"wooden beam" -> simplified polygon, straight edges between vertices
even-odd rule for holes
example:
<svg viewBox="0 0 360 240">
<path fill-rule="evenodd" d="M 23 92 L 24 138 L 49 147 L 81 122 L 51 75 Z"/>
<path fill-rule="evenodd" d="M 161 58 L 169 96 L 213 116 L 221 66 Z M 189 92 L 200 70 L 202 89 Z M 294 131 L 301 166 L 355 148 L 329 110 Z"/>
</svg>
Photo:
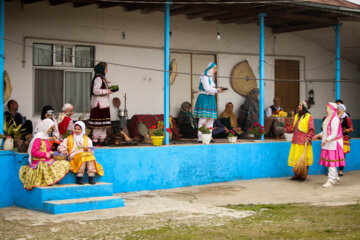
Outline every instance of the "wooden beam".
<svg viewBox="0 0 360 240">
<path fill-rule="evenodd" d="M 141 9 L 141 13 L 146 14 L 148 14 L 159 11 L 163 11 L 164 9 L 164 5 L 160 4 L 156 4 L 149 6 L 145 6 L 143 7 L 145 8 Z"/>
<path fill-rule="evenodd" d="M 117 6 L 121 6 L 121 4 L 113 2 L 98 2 L 98 8 L 102 9 L 109 8 Z"/>
<path fill-rule="evenodd" d="M 54 6 L 66 3 L 72 2 L 72 0 L 49 0 L 51 6 Z"/>
<path fill-rule="evenodd" d="M 183 7 L 175 9 L 170 11 L 171 16 L 174 16 L 184 14 L 188 14 L 195 13 L 201 11 L 203 11 L 207 8 L 204 6 L 199 7 L 189 6 L 185 6 L 187 7 Z"/>
<path fill-rule="evenodd" d="M 89 5 L 94 4 L 97 2 L 93 0 L 73 0 L 73 7 L 78 8 L 76 7 L 81 7 Z"/>
<path fill-rule="evenodd" d="M 194 13 L 187 14 L 187 19 L 192 19 L 205 17 L 214 15 L 216 13 L 226 13 L 226 11 L 220 11 L 213 9 L 206 9 L 206 10 L 198 12 L 194 12 Z"/>
<path fill-rule="evenodd" d="M 303 22 L 318 23 L 325 24 L 334 25 L 338 24 L 338 21 L 336 19 L 332 19 L 320 17 L 312 16 L 308 15 L 292 14 L 283 13 L 279 13 L 277 14 L 269 14 L 268 13 L 267 18 L 277 18 L 282 19 L 293 20 L 299 22 Z"/>
<path fill-rule="evenodd" d="M 272 33 L 276 34 L 283 33 L 299 31 L 305 30 L 309 30 L 323 28 L 329 27 L 331 25 L 328 25 L 315 23 L 313 24 L 307 24 L 297 25 L 282 27 L 273 27 L 272 29 Z"/>
<path fill-rule="evenodd" d="M 235 23 L 238 24 L 246 24 L 250 23 L 257 22 L 259 18 L 258 17 L 257 15 L 249 15 L 251 16 L 238 17 L 230 18 L 222 20 L 220 20 L 220 23 L 225 24 Z"/>
</svg>

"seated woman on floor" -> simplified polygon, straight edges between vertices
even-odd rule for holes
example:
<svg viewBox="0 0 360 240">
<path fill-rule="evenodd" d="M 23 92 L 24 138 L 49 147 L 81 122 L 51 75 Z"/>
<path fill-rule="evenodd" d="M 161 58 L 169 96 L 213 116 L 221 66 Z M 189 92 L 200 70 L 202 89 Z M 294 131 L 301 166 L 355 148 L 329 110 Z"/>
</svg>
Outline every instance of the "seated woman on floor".
<svg viewBox="0 0 360 240">
<path fill-rule="evenodd" d="M 238 125 L 238 119 L 236 115 L 233 111 L 234 107 L 232 103 L 233 102 L 228 102 L 225 107 L 225 111 L 224 111 L 221 113 L 219 118 L 221 122 L 228 130 L 232 130 L 234 131 L 236 136 L 240 137 L 241 133 L 242 135 L 242 131 L 241 129 Z"/>
<path fill-rule="evenodd" d="M 87 168 L 87 172 L 90 185 L 91 184 L 95 184 L 94 177 L 97 172 L 100 176 L 104 175 L 103 167 L 97 163 L 92 149 L 93 145 L 91 140 L 85 133 L 86 128 L 84 122 L 80 121 L 77 121 L 74 126 L 74 135 L 69 135 L 61 144 L 58 148 L 58 151 L 65 155 L 68 155 L 70 162 L 70 170 L 75 173 L 77 178 L 76 183 L 81 185 L 84 184 L 83 178 L 86 166 Z"/>
<path fill-rule="evenodd" d="M 59 135 L 60 133 L 60 139 L 62 140 L 72 133 L 74 129 L 74 123 L 71 118 L 71 117 L 74 112 L 74 107 L 72 104 L 68 103 L 66 103 L 62 108 L 62 112 L 57 116 L 56 121 L 58 125 Z"/>
<path fill-rule="evenodd" d="M 227 138 L 227 137 L 229 133 L 229 129 L 227 129 L 227 127 L 223 125 L 219 119 L 215 119 L 213 124 L 213 128 L 212 133 L 213 138 L 217 139 L 222 138 Z"/>
<path fill-rule="evenodd" d="M 50 136 L 49 135 L 55 127 L 55 125 L 53 121 L 49 119 L 45 119 L 39 123 L 38 128 L 38 132 L 33 138 L 30 143 L 28 150 L 29 156 L 29 164 L 21 167 L 19 173 L 19 177 L 24 186 L 25 189 L 30 190 L 36 187 L 40 187 L 53 185 L 59 181 L 68 173 L 70 166 L 68 161 L 64 160 L 53 160 L 53 153 L 49 141 Z"/>
<path fill-rule="evenodd" d="M 196 138 L 198 130 L 197 129 L 197 122 L 195 121 L 191 112 L 191 104 L 188 102 L 183 102 L 181 106 L 180 113 L 179 111 L 177 122 L 179 126 L 180 133 L 182 134 L 184 138 Z"/>
</svg>

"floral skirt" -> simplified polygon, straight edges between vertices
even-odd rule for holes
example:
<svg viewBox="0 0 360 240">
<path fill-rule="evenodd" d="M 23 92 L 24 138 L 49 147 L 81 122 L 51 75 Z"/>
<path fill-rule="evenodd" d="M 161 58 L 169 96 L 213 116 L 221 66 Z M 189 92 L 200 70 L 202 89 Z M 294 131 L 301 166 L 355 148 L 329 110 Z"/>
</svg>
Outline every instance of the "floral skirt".
<svg viewBox="0 0 360 240">
<path fill-rule="evenodd" d="M 36 168 L 32 168 L 26 165 L 21 167 L 19 173 L 19 177 L 24 186 L 25 189 L 30 190 L 36 187 L 42 187 L 52 185 L 58 182 L 68 173 L 70 166 L 68 161 L 64 160 L 54 161 L 51 165 L 43 161 L 40 161 Z"/>
<path fill-rule="evenodd" d="M 344 147 L 343 148 L 344 154 L 346 154 L 350 152 L 350 141 L 343 140 L 345 141 L 343 141 Z"/>
<path fill-rule="evenodd" d="M 79 152 L 81 153 L 77 153 L 71 160 L 70 165 L 70 170 L 75 173 L 77 173 L 84 162 L 94 161 L 95 163 L 96 172 L 101 176 L 105 175 L 104 174 L 104 171 L 102 166 L 98 163 L 96 161 L 94 154 L 90 152 Z"/>
<path fill-rule="evenodd" d="M 298 144 L 292 143 L 288 159 L 288 165 L 292 167 L 294 167 L 300 158 L 304 151 L 305 145 Z M 313 164 L 313 154 L 312 145 L 309 144 L 307 147 L 306 152 L 306 166 L 309 166 Z"/>
<path fill-rule="evenodd" d="M 217 109 L 215 97 L 216 96 L 212 95 L 200 94 L 197 99 L 194 111 L 194 116 L 200 118 L 207 118 L 216 119 L 217 117 Z"/>
<path fill-rule="evenodd" d="M 337 149 L 335 150 L 329 150 L 323 149 L 321 150 L 320 159 L 320 165 L 328 167 L 338 167 L 345 166 L 345 157 L 344 152 L 340 145 L 341 144 L 337 144 Z"/>
</svg>

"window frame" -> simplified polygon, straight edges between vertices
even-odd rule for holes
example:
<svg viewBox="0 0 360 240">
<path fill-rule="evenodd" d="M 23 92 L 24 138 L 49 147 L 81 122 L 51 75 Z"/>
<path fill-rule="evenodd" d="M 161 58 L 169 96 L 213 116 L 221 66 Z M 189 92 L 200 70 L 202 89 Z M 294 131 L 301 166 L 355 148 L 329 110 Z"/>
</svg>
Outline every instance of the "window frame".
<svg viewBox="0 0 360 240">
<path fill-rule="evenodd" d="M 42 112 L 36 112 L 35 107 L 35 103 L 36 99 L 35 92 L 36 87 L 35 84 L 35 75 L 36 69 L 53 70 L 59 70 L 63 72 L 63 76 L 62 79 L 63 83 L 62 101 L 62 105 L 65 104 L 65 85 L 66 81 L 65 77 L 67 72 L 84 72 L 94 74 L 94 70 L 93 69 L 95 61 L 96 50 L 96 46 L 91 44 L 71 43 L 66 43 L 54 41 L 34 41 L 31 45 L 37 44 L 52 45 L 52 65 L 34 65 L 34 49 L 32 52 L 32 79 L 34 88 L 33 89 L 33 100 L 32 98 L 33 106 L 33 116 L 39 116 Z M 92 47 L 93 53 L 93 57 L 94 59 L 92 63 L 93 67 L 75 67 L 76 46 L 85 47 Z M 63 63 L 56 62 L 56 46 L 62 47 L 62 53 L 63 53 L 62 57 Z M 65 61 L 65 48 L 72 48 L 72 61 L 67 63 Z M 75 117 L 82 114 L 82 112 L 74 112 Z"/>
</svg>

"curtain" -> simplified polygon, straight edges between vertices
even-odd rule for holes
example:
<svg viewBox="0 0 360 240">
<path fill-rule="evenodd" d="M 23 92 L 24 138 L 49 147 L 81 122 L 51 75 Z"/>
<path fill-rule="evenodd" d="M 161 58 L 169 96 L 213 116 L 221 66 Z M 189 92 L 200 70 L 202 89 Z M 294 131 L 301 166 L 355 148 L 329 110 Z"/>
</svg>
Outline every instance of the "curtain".
<svg viewBox="0 0 360 240">
<path fill-rule="evenodd" d="M 52 44 L 42 44 L 34 43 L 33 46 L 33 65 L 36 66 L 51 66 L 53 65 L 53 61 L 52 48 L 53 48 Z"/>
<path fill-rule="evenodd" d="M 63 70 L 35 69 L 35 114 L 40 114 L 42 109 L 46 105 L 50 105 L 54 108 L 55 112 L 59 112 L 61 110 L 63 102 Z"/>
<path fill-rule="evenodd" d="M 90 107 L 90 92 L 92 77 L 92 72 L 72 72 L 68 71 L 70 72 L 65 72 L 65 102 L 70 103 L 74 105 L 74 112 L 80 112 L 89 111 Z"/>
<path fill-rule="evenodd" d="M 94 60 L 93 62 L 94 56 L 94 47 L 90 46 L 81 46 L 77 45 L 76 47 L 75 45 L 75 54 L 76 58 L 75 59 L 75 67 L 90 68 L 92 68 L 94 65 Z"/>
</svg>

